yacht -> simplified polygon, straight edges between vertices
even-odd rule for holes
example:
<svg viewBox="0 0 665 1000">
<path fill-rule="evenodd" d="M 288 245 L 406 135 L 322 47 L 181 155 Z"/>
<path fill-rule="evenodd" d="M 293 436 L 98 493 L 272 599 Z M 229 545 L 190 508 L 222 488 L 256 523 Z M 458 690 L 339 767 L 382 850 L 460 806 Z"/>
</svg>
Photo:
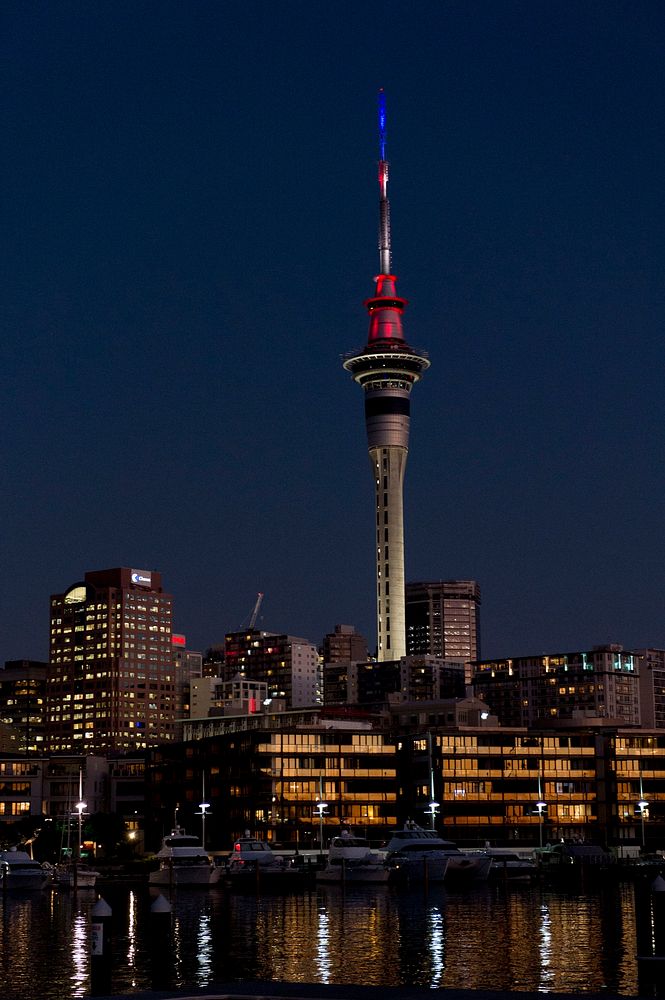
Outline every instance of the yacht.
<svg viewBox="0 0 665 1000">
<path fill-rule="evenodd" d="M 523 852 L 511 848 L 489 847 L 478 851 L 478 855 L 484 855 L 492 858 L 492 864 L 489 873 L 489 880 L 494 881 L 529 881 L 538 874 L 538 866 L 533 856 L 528 856 Z M 475 851 L 470 851 L 469 854 L 475 854 Z"/>
<path fill-rule="evenodd" d="M 248 830 L 244 836 L 239 838 L 234 842 L 233 849 L 227 861 L 226 874 L 228 881 L 235 885 L 257 884 L 278 885 L 282 887 L 301 884 L 310 877 L 313 871 L 301 855 L 287 856 L 276 854 L 267 842 L 250 836 Z"/>
<path fill-rule="evenodd" d="M 159 869 L 151 873 L 148 880 L 150 886 L 210 886 L 220 881 L 222 869 L 214 866 L 198 838 L 188 834 L 178 825 L 163 839 L 161 847 L 156 856 L 159 861 Z"/>
<path fill-rule="evenodd" d="M 316 881 L 326 883 L 349 882 L 378 883 L 387 882 L 392 871 L 386 864 L 384 856 L 370 849 L 368 841 L 364 838 L 354 835 L 349 831 L 343 831 L 341 835 L 332 838 L 329 848 L 326 867 L 316 872 Z"/>
<path fill-rule="evenodd" d="M 463 852 L 453 842 L 443 839 L 433 830 L 423 829 L 412 821 L 408 821 L 403 829 L 394 831 L 385 847 L 387 863 L 395 870 L 396 876 L 412 880 L 419 879 L 435 881 L 481 881 L 488 878 L 492 862 L 490 857 Z"/>
<path fill-rule="evenodd" d="M 11 890 L 38 890 L 43 888 L 48 880 L 48 872 L 37 862 L 32 859 L 27 853 L 16 848 L 12 848 L 6 851 L 0 851 L 0 891 Z"/>
</svg>

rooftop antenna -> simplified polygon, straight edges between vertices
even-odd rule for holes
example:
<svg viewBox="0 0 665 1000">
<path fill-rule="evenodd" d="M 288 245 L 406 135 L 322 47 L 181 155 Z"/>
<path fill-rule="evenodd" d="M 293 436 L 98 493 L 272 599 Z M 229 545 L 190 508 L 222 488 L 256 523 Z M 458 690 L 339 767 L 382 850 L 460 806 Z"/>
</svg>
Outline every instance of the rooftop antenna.
<svg viewBox="0 0 665 1000">
<path fill-rule="evenodd" d="M 380 192 L 379 215 L 379 249 L 380 273 L 386 275 L 391 274 L 390 210 L 387 191 L 388 185 L 389 164 L 386 158 L 386 100 L 384 91 L 382 87 L 378 93 L 378 120 L 379 142 L 379 170 L 378 175 Z"/>
</svg>

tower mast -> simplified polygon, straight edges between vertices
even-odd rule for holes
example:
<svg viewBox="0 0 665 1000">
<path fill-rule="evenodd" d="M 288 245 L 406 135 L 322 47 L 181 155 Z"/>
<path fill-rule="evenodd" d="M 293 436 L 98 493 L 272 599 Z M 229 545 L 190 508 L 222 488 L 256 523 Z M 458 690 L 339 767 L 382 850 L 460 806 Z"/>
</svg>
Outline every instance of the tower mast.
<svg viewBox="0 0 665 1000">
<path fill-rule="evenodd" d="M 376 535 L 377 652 L 379 661 L 397 659 L 406 654 L 403 496 L 403 483 L 408 450 L 410 419 L 410 391 L 430 364 L 426 354 L 411 347 L 405 340 L 402 325 L 402 315 L 407 302 L 396 294 L 396 278 L 391 272 L 391 238 L 388 193 L 388 162 L 386 158 L 386 105 L 384 92 L 380 89 L 378 100 L 379 150 L 379 273 L 375 279 L 375 294 L 365 304 L 370 316 L 367 346 L 345 356 L 343 366 L 364 390 L 366 428 L 370 461 L 375 482 Z"/>
</svg>

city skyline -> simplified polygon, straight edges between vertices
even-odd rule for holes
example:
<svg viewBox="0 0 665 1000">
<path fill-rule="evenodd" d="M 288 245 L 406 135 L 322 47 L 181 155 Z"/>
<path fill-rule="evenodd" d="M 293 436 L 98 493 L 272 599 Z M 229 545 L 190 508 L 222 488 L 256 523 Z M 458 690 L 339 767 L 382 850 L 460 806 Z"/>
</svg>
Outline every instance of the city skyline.
<svg viewBox="0 0 665 1000">
<path fill-rule="evenodd" d="M 266 593 L 259 627 L 319 640 L 339 622 L 353 624 L 374 644 L 374 549 L 366 529 L 373 512 L 358 395 L 339 366 L 340 355 L 365 335 L 363 307 L 375 247 L 374 95 L 383 85 L 390 100 L 397 276 L 409 299 L 409 341 L 428 347 L 433 371 L 419 388 L 405 492 L 406 580 L 477 579 L 483 591 L 483 656 L 491 657 L 620 642 L 626 648 L 665 647 L 665 628 L 658 569 L 665 552 L 661 529 L 664 405 L 661 392 L 664 246 L 661 180 L 665 157 L 662 49 L 665 14 L 660 4 L 587 3 L 445 6 L 426 0 L 415 14 L 389 1 L 382 17 L 351 3 L 313 10 L 286 2 L 278 13 L 250 1 L 241 10 L 168 2 L 94 9 L 72 2 L 37 10 L 9 4 L 2 45 L 8 77 L 7 150 L 2 162 L 5 214 L 3 579 L 0 583 L 0 659 L 46 659 L 49 593 L 104 566 L 143 566 L 159 571 L 174 599 L 174 627 L 195 649 L 214 643 L 248 619 L 258 591 Z"/>
</svg>

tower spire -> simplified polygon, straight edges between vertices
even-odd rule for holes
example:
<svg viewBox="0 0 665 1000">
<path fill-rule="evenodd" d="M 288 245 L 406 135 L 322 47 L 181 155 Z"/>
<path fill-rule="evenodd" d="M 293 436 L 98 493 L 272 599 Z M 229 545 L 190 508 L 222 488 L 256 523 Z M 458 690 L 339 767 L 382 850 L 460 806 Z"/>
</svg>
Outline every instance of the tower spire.
<svg viewBox="0 0 665 1000">
<path fill-rule="evenodd" d="M 378 93 L 379 162 L 378 167 L 378 174 L 380 198 L 379 205 L 379 252 L 380 274 L 388 276 L 391 272 L 391 245 L 390 222 L 390 209 L 387 190 L 388 186 L 389 165 L 385 155 L 386 147 L 386 100 L 384 91 L 382 87 Z"/>
</svg>

